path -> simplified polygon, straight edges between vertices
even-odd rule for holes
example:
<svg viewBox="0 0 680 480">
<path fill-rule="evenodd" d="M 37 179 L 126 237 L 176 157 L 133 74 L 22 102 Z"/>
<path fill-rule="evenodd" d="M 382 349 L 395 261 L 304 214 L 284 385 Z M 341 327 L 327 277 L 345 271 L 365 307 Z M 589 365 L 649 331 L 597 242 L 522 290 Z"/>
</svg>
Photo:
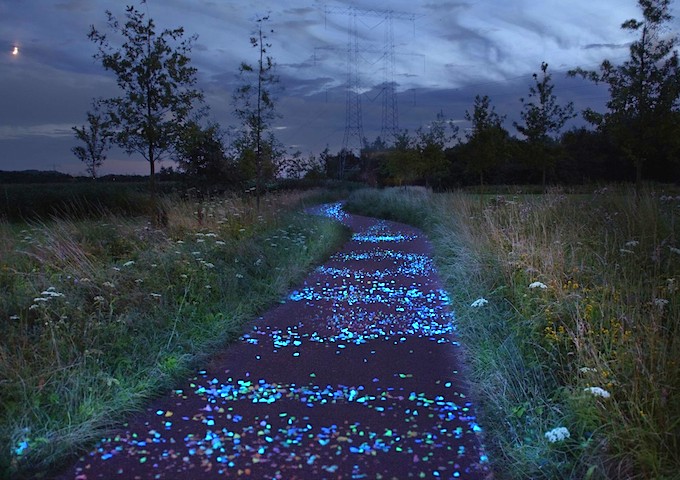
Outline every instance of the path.
<svg viewBox="0 0 680 480">
<path fill-rule="evenodd" d="M 81 459 L 63 479 L 200 479 L 248 477 L 259 479 L 357 479 L 455 478 L 480 479 L 489 476 L 473 405 L 458 371 L 459 355 L 449 302 L 431 262 L 429 245 L 420 231 L 405 225 L 345 214 L 337 204 L 317 208 L 316 213 L 332 216 L 350 226 L 355 233 L 351 241 L 317 270 L 284 302 L 257 320 L 251 330 L 187 383 L 150 406 L 145 413 L 134 418 L 116 435 L 100 443 L 95 450 Z"/>
</svg>

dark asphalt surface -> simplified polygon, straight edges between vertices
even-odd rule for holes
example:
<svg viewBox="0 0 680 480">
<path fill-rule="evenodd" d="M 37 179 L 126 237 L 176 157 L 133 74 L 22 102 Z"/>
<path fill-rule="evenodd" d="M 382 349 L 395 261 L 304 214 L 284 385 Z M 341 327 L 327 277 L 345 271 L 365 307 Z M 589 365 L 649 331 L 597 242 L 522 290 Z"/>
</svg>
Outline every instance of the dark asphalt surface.
<svg viewBox="0 0 680 480">
<path fill-rule="evenodd" d="M 352 240 L 313 273 L 279 305 L 257 320 L 240 341 L 225 350 L 183 385 L 158 400 L 83 458 L 59 479 L 201 479 L 246 477 L 258 479 L 396 479 L 419 478 L 472 479 L 491 478 L 473 405 L 462 377 L 454 319 L 431 259 L 431 247 L 420 230 L 401 224 L 345 214 L 337 203 L 316 208 L 315 213 L 331 216 L 348 225 L 354 232 Z"/>
</svg>

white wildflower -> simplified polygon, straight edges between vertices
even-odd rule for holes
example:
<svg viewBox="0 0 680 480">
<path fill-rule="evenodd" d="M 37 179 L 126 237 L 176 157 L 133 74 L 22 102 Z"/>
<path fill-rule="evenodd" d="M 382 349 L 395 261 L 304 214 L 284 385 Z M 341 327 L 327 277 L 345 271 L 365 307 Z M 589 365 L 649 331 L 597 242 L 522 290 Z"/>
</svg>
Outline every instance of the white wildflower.
<svg viewBox="0 0 680 480">
<path fill-rule="evenodd" d="M 152 263 L 151 266 L 152 268 L 156 268 L 158 265 L 154 263 Z"/>
<path fill-rule="evenodd" d="M 639 245 L 639 241 L 634 240 L 630 240 L 625 243 L 624 246 L 630 248 L 635 247 Z"/>
<path fill-rule="evenodd" d="M 486 304 L 488 304 L 488 300 L 487 300 L 484 298 L 480 298 L 476 300 L 469 306 L 473 308 L 478 308 Z"/>
<path fill-rule="evenodd" d="M 121 269 L 118 267 L 112 267 L 113 270 L 119 272 Z"/>
<path fill-rule="evenodd" d="M 41 307 L 40 306 L 39 304 L 32 304 L 29 308 L 29 310 L 35 310 Z"/>
<path fill-rule="evenodd" d="M 241 279 L 245 277 L 240 273 L 237 273 L 236 275 L 236 279 L 237 278 Z"/>
<path fill-rule="evenodd" d="M 198 242 L 196 243 L 204 243 L 205 241 L 206 240 L 202 238 L 198 238 L 196 241 Z"/>
<path fill-rule="evenodd" d="M 176 244 L 177 243 L 178 244 L 182 244 L 186 243 L 182 240 L 177 240 Z"/>
<path fill-rule="evenodd" d="M 63 293 L 57 292 L 56 292 L 54 287 L 49 287 L 48 290 L 41 292 L 41 295 L 48 297 L 63 297 L 64 295 Z"/>
<path fill-rule="evenodd" d="M 545 433 L 544 436 L 552 443 L 558 442 L 570 437 L 570 433 L 567 428 L 563 427 L 557 427 Z"/>
<path fill-rule="evenodd" d="M 149 295 L 153 298 L 157 299 L 160 298 L 161 298 L 161 294 L 155 293 L 150 293 Z"/>
<path fill-rule="evenodd" d="M 215 244 L 221 246 L 227 245 L 226 244 L 225 242 L 221 240 L 217 240 L 216 242 L 215 240 Z"/>
<path fill-rule="evenodd" d="M 584 389 L 584 392 L 587 392 L 595 396 L 601 397 L 604 398 L 608 398 L 612 395 L 609 392 L 599 387 L 588 387 Z"/>
<path fill-rule="evenodd" d="M 136 278 L 135 283 L 139 284 L 143 283 L 143 279 L 137 279 Z"/>
<path fill-rule="evenodd" d="M 17 315 L 13 315 L 8 318 L 11 320 L 19 320 L 20 318 L 21 317 Z"/>
<path fill-rule="evenodd" d="M 598 370 L 590 367 L 582 367 L 578 370 L 582 373 L 594 372 L 598 372 L 596 371 Z"/>
<path fill-rule="evenodd" d="M 208 233 L 204 235 L 207 237 L 216 238 L 217 236 L 217 234 L 213 233 Z"/>
<path fill-rule="evenodd" d="M 534 282 L 530 284 L 529 284 L 528 288 L 533 289 L 538 288 L 543 289 L 547 289 L 547 287 L 544 283 L 537 281 Z"/>
<path fill-rule="evenodd" d="M 135 261 L 131 260 L 126 262 L 123 265 L 123 267 L 127 267 L 131 266 L 135 264 Z"/>
<path fill-rule="evenodd" d="M 619 250 L 621 254 L 634 254 L 634 252 L 628 249 L 621 249 Z"/>
<path fill-rule="evenodd" d="M 655 298 L 653 302 L 655 306 L 656 306 L 660 309 L 662 309 L 670 302 L 666 299 L 660 298 Z"/>
<path fill-rule="evenodd" d="M 50 299 L 42 297 L 38 297 L 33 299 L 34 302 L 46 302 Z"/>
<path fill-rule="evenodd" d="M 193 251 L 192 253 L 191 251 L 192 255 L 197 256 L 201 255 L 201 252 L 197 251 Z"/>
<path fill-rule="evenodd" d="M 187 279 L 188 277 L 188 275 L 186 274 L 182 274 L 179 276 L 183 279 Z"/>
<path fill-rule="evenodd" d="M 676 254 L 680 255 L 680 249 L 678 248 L 673 247 L 669 247 L 671 252 Z"/>
<path fill-rule="evenodd" d="M 203 265 L 206 267 L 211 269 L 215 267 L 215 265 L 213 263 L 209 262 L 203 262 Z"/>
<path fill-rule="evenodd" d="M 109 288 L 115 288 L 115 285 L 111 282 L 107 281 L 103 283 L 102 286 Z"/>
<path fill-rule="evenodd" d="M 93 297 L 93 300 L 98 303 L 106 301 L 104 300 L 106 299 L 102 296 L 98 295 L 98 296 Z"/>
</svg>

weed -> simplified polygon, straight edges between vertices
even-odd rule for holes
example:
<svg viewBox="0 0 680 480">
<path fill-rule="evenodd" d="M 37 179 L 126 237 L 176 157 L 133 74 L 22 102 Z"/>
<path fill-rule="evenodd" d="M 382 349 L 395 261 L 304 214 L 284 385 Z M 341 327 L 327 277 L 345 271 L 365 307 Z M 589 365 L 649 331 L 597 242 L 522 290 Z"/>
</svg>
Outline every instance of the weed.
<svg viewBox="0 0 680 480">
<path fill-rule="evenodd" d="M 389 209 L 388 217 L 425 227 L 436 247 L 436 261 L 453 297 L 462 339 L 468 350 L 472 374 L 484 411 L 487 442 L 493 449 L 491 459 L 504 478 L 672 478 L 680 469 L 680 370 L 677 363 L 680 356 L 680 305 L 678 291 L 680 264 L 678 221 L 680 202 L 677 197 L 648 190 L 637 194 L 624 188 L 611 188 L 587 195 L 566 195 L 558 190 L 545 195 L 486 198 L 463 193 L 417 194 L 397 190 L 356 192 L 347 204 L 356 210 L 373 214 Z M 554 434 L 556 428 L 567 428 L 570 436 Z"/>
<path fill-rule="evenodd" d="M 298 210 L 306 194 L 292 192 L 265 197 L 258 213 L 246 198 L 224 197 L 200 201 L 162 199 L 169 223 L 160 229 L 143 219 L 111 215 L 95 220 L 53 220 L 20 225 L 0 223 L 0 323 L 3 333 L 0 339 L 0 470 L 16 476 L 33 475 L 55 466 L 99 438 L 127 413 L 140 408 L 145 400 L 164 391 L 198 361 L 241 333 L 245 323 L 283 296 L 291 283 L 300 279 L 310 267 L 332 252 L 347 235 L 339 224 L 303 214 Z"/>
</svg>

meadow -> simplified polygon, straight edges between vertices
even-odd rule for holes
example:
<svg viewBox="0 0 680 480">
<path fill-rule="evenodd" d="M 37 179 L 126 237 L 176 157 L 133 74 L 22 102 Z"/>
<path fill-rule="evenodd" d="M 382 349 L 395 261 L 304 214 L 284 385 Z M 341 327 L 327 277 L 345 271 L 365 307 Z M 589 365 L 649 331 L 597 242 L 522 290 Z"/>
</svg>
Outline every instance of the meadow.
<svg viewBox="0 0 680 480">
<path fill-rule="evenodd" d="M 474 390 L 482 407 L 481 421 L 489 454 L 498 478 L 593 479 L 597 478 L 662 479 L 679 478 L 680 466 L 680 202 L 680 195 L 655 186 L 636 193 L 624 187 L 610 187 L 586 194 L 567 194 L 559 189 L 543 195 L 449 193 L 437 194 L 405 189 L 355 191 L 346 205 L 350 211 L 414 224 L 426 230 L 436 248 L 435 260 L 450 292 Z"/>
<path fill-rule="evenodd" d="M 149 216 L 126 208 L 134 203 L 127 197 L 115 213 L 88 202 L 69 202 L 80 210 L 20 222 L 0 222 L 0 475 L 9 478 L 40 478 L 55 470 L 102 436 L 106 430 L 143 406 L 148 399 L 163 392 L 203 359 L 243 333 L 244 324 L 281 299 L 287 290 L 347 239 L 348 233 L 336 222 L 303 214 L 303 206 L 327 199 L 310 191 L 266 195 L 258 212 L 253 199 L 225 196 L 202 200 L 164 195 L 159 201 L 167 217 L 161 226 L 148 221 Z M 141 210 L 150 202 L 139 192 Z"/>
</svg>

